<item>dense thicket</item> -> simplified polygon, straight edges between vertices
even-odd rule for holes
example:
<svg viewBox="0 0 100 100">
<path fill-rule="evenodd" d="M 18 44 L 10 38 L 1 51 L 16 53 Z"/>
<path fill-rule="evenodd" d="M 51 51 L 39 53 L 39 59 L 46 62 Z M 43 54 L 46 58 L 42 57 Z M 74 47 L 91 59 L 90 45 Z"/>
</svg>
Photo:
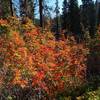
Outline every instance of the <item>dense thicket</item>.
<svg viewBox="0 0 100 100">
<path fill-rule="evenodd" d="M 51 7 L 47 5 L 50 4 L 44 0 L 19 0 L 19 2 L 14 0 L 0 0 L 0 100 L 100 100 L 100 58 L 100 37 L 99 14 L 99 7 L 100 3 L 97 2 L 96 4 L 91 0 L 82 0 L 82 5 L 78 6 L 78 0 L 63 0 L 62 14 L 60 13 L 59 4 L 59 0 L 55 0 L 55 6 Z M 52 11 L 55 15 L 52 19 Z M 38 11 L 38 15 L 34 14 Z M 53 32 L 50 32 L 52 28 Z"/>
</svg>

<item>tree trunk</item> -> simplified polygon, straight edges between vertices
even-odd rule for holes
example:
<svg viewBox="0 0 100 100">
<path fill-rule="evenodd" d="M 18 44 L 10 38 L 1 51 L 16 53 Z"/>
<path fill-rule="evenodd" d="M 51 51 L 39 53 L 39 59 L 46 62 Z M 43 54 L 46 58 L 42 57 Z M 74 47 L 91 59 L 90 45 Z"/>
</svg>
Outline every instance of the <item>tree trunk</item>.
<svg viewBox="0 0 100 100">
<path fill-rule="evenodd" d="M 10 6 L 11 16 L 13 16 L 13 9 L 12 4 L 12 0 L 10 0 Z"/>
<path fill-rule="evenodd" d="M 43 5 L 43 0 L 39 0 L 39 6 L 40 18 L 40 27 L 43 27 L 43 7 L 42 3 Z"/>
</svg>

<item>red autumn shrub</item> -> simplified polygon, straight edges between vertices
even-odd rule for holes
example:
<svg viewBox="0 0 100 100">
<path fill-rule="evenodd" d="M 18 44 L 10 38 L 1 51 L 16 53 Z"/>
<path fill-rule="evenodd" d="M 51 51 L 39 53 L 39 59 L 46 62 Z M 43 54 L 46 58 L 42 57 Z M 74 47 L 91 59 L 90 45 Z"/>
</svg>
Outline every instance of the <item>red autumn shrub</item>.
<svg viewBox="0 0 100 100">
<path fill-rule="evenodd" d="M 49 96 L 54 95 L 56 95 L 56 93 L 61 92 L 65 90 L 70 87 L 76 87 L 80 85 L 85 81 L 86 71 L 86 67 L 85 63 L 86 59 L 86 55 L 87 49 L 82 44 L 80 45 L 76 45 L 75 43 L 71 43 L 71 45 L 69 40 L 64 41 L 66 40 L 55 41 L 55 39 L 52 32 L 41 33 L 40 30 L 30 23 L 29 22 L 24 25 L 22 25 L 22 30 L 24 29 L 21 34 L 23 34 L 22 36 L 17 32 L 10 30 L 10 32 L 11 36 L 7 35 L 8 33 L 0 35 L 0 82 L 3 86 L 4 83 L 9 86 L 9 85 L 12 86 L 17 84 L 21 86 L 23 88 L 31 87 L 35 88 L 38 87 L 45 91 Z M 4 21 L 0 20 L 0 25 L 3 26 Z M 29 26 L 31 26 L 30 30 Z M 11 26 L 8 24 L 7 24 L 7 25 Z"/>
</svg>

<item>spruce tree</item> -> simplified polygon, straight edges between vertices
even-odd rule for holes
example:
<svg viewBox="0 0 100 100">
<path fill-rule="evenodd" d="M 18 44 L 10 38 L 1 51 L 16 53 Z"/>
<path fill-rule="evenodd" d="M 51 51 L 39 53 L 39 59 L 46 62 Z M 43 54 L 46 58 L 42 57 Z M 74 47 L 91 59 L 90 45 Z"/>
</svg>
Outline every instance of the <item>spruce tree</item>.
<svg viewBox="0 0 100 100">
<path fill-rule="evenodd" d="M 80 19 L 80 11 L 78 5 L 78 1 L 76 0 L 69 0 L 69 14 L 70 26 L 70 30 L 72 33 L 80 35 L 81 33 Z"/>
</svg>

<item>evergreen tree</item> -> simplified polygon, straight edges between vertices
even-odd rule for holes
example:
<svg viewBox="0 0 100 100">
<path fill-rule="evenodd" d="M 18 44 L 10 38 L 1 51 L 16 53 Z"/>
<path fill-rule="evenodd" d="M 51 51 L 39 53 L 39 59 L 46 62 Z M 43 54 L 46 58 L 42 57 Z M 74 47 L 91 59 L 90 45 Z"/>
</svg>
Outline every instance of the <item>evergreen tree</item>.
<svg viewBox="0 0 100 100">
<path fill-rule="evenodd" d="M 82 4 L 81 15 L 81 20 L 85 30 L 89 29 L 88 30 L 89 32 L 91 37 L 93 37 L 95 33 L 96 27 L 96 8 L 94 2 L 91 0 L 82 0 Z"/>
<path fill-rule="evenodd" d="M 20 6 L 20 16 L 22 17 L 26 15 L 26 8 L 25 10 L 26 6 L 26 5 L 25 1 L 27 0 L 19 0 Z"/>
<path fill-rule="evenodd" d="M 68 29 L 69 25 L 69 5 L 68 0 L 64 0 L 63 2 L 63 6 L 62 11 L 63 11 L 62 18 L 62 28 L 64 29 Z"/>
<path fill-rule="evenodd" d="M 58 0 L 56 0 L 56 10 L 55 8 L 56 14 L 56 23 L 57 29 L 57 33 L 59 33 L 59 17 L 58 19 L 59 15 L 59 9 L 58 4 Z"/>
<path fill-rule="evenodd" d="M 76 34 L 80 35 L 81 31 L 80 18 L 80 11 L 78 5 L 78 1 L 76 0 L 69 0 L 69 13 L 70 27 L 70 31 Z"/>
<path fill-rule="evenodd" d="M 99 26 L 100 22 L 100 2 L 99 5 L 97 17 L 97 23 Z"/>
<path fill-rule="evenodd" d="M 27 10 L 27 16 L 34 21 L 34 0 L 30 0 L 28 1 Z"/>
<path fill-rule="evenodd" d="M 55 2 L 56 8 L 55 7 L 56 17 L 56 35 L 55 33 L 56 40 L 59 40 L 60 38 L 60 29 L 59 25 L 60 27 L 59 18 L 59 5 L 57 4 L 59 4 L 58 0 L 56 0 L 56 4 Z"/>
<path fill-rule="evenodd" d="M 34 0 L 19 0 L 20 4 L 20 16 L 23 17 L 27 17 L 33 20 L 34 22 Z"/>
<path fill-rule="evenodd" d="M 100 1 L 98 0 L 96 0 L 96 25 L 99 25 L 100 23 Z"/>
</svg>

